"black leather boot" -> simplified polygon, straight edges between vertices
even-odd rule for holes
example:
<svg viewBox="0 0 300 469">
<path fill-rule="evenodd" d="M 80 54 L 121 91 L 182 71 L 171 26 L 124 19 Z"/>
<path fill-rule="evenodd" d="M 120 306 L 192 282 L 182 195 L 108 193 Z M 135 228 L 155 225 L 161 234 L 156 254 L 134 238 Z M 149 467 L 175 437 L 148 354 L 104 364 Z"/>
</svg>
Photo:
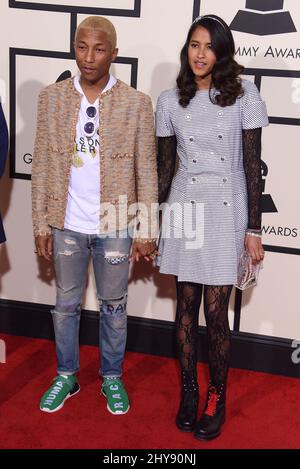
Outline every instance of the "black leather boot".
<svg viewBox="0 0 300 469">
<path fill-rule="evenodd" d="M 197 421 L 197 417 L 199 397 L 199 386 L 198 388 L 196 373 L 194 372 L 182 371 L 182 384 L 181 399 L 179 409 L 176 418 L 176 424 L 179 429 L 185 432 L 192 432 L 194 429 Z"/>
<path fill-rule="evenodd" d="M 195 432 L 195 438 L 203 440 L 210 440 L 219 436 L 221 432 L 221 428 L 225 420 L 225 411 L 226 389 L 226 385 L 222 384 L 219 386 L 213 386 L 211 383 L 209 386 L 207 399 L 205 409 L 200 419 L 196 425 Z"/>
</svg>

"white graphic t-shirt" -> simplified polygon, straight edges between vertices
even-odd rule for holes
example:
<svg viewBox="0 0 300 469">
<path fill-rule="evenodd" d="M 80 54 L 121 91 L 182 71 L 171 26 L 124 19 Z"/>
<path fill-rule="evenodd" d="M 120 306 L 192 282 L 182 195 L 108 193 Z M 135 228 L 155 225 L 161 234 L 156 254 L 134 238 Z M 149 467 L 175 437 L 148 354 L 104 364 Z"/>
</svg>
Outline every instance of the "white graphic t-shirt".
<svg viewBox="0 0 300 469">
<path fill-rule="evenodd" d="M 65 221 L 64 228 L 87 234 L 99 234 L 100 198 L 100 180 L 99 135 L 99 98 L 92 105 L 86 98 L 79 82 L 79 78 L 77 75 L 74 79 L 74 86 L 82 94 L 81 106 L 78 117 L 76 129 L 76 138 L 74 144 L 73 157 L 69 183 Z M 111 88 L 117 81 L 111 74 L 109 80 L 103 92 Z"/>
</svg>

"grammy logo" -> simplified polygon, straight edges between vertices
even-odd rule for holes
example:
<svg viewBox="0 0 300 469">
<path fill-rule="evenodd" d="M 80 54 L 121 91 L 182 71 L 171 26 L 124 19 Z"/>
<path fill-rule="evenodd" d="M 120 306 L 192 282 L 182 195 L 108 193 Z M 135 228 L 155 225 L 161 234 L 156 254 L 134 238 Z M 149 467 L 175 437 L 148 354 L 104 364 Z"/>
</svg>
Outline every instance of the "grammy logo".
<svg viewBox="0 0 300 469">
<path fill-rule="evenodd" d="M 246 6 L 245 10 L 239 10 L 229 27 L 233 30 L 258 35 L 268 35 L 288 33 L 297 31 L 294 24 L 293 20 L 289 11 L 283 11 L 284 4 L 284 0 L 246 0 Z"/>
</svg>

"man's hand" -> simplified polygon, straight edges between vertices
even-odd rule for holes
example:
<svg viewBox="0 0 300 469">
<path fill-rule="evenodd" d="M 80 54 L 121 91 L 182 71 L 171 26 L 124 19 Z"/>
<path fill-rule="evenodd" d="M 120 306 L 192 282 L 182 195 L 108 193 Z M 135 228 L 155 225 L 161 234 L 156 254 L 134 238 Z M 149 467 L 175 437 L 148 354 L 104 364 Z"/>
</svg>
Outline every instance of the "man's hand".
<svg viewBox="0 0 300 469">
<path fill-rule="evenodd" d="M 258 263 L 264 259 L 264 251 L 262 245 L 261 238 L 255 236 L 247 235 L 246 234 L 245 241 L 245 247 L 247 251 L 250 255 L 251 256 L 253 265 L 257 264 Z"/>
<path fill-rule="evenodd" d="M 48 261 L 52 260 L 52 256 L 53 240 L 52 235 L 40 235 L 35 238 L 36 251 L 38 255 L 38 256 L 42 257 Z"/>
<path fill-rule="evenodd" d="M 157 247 L 155 242 L 148 242 L 144 243 L 136 241 L 133 241 L 131 252 L 131 256 L 130 256 L 129 260 L 138 261 L 142 258 L 143 258 L 148 261 L 156 259 L 154 258 L 160 253 L 157 251 Z"/>
</svg>

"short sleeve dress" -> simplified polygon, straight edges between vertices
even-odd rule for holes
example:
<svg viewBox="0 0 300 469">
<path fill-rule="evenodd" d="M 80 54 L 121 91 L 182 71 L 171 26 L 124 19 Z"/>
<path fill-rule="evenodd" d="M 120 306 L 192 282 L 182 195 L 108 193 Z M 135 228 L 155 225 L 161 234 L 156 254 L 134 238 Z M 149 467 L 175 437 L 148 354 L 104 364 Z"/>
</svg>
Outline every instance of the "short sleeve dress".
<svg viewBox="0 0 300 469">
<path fill-rule="evenodd" d="M 211 102 L 208 90 L 199 90 L 186 108 L 181 107 L 178 101 L 178 89 L 173 89 L 163 92 L 158 99 L 156 114 L 156 133 L 158 137 L 176 136 L 179 166 L 173 179 L 168 199 L 163 211 L 163 220 L 159 248 L 160 255 L 158 261 L 161 273 L 172 274 L 178 277 L 178 281 L 185 281 L 213 285 L 228 285 L 236 283 L 238 262 L 244 246 L 245 232 L 248 223 L 247 190 L 243 161 L 242 130 L 260 128 L 268 125 L 268 117 L 265 103 L 262 100 L 255 84 L 247 80 L 242 80 L 244 95 L 236 100 L 235 104 L 225 107 L 221 107 Z M 213 94 L 218 92 L 212 89 Z"/>
</svg>

